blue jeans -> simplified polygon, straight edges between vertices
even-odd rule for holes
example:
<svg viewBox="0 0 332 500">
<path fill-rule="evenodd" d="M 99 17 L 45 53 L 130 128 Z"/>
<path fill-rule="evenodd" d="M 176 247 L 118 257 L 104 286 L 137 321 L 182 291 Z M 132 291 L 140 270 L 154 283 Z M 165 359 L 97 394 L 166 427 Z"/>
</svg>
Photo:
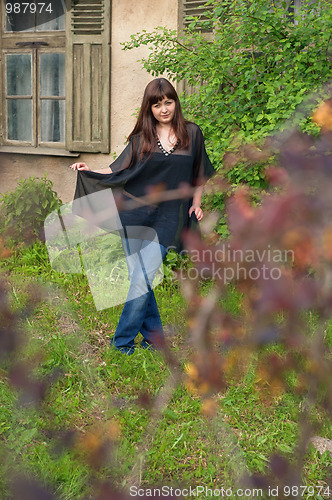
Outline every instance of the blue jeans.
<svg viewBox="0 0 332 500">
<path fill-rule="evenodd" d="M 167 253 L 167 248 L 154 241 L 127 238 L 122 241 L 126 256 L 130 281 L 130 286 L 126 302 L 118 323 L 115 334 L 111 341 L 111 345 L 122 352 L 128 354 L 132 354 L 135 348 L 134 343 L 134 339 L 140 331 L 143 337 L 142 346 L 146 348 L 154 344 L 158 345 L 163 342 L 164 337 L 162 325 L 156 301 L 152 287 L 154 277 Z"/>
</svg>

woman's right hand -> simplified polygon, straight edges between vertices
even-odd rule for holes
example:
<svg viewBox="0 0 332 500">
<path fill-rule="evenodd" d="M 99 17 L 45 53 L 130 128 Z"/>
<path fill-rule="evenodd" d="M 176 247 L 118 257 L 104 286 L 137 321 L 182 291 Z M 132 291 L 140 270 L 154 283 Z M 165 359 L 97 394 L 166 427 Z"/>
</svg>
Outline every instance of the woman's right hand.
<svg viewBox="0 0 332 500">
<path fill-rule="evenodd" d="M 75 163 L 69 166 L 74 170 L 86 170 L 90 171 L 90 169 L 85 163 L 81 162 L 82 163 Z"/>
</svg>

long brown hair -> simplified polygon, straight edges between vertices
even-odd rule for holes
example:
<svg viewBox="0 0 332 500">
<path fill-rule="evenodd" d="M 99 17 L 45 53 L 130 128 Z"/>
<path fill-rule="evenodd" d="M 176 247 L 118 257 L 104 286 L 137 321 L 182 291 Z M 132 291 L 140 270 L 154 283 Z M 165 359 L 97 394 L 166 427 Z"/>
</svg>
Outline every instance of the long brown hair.
<svg viewBox="0 0 332 500">
<path fill-rule="evenodd" d="M 156 126 L 158 122 L 153 115 L 150 107 L 165 98 L 171 99 L 175 101 L 175 113 L 172 122 L 172 126 L 174 133 L 178 140 L 178 148 L 182 148 L 186 149 L 189 145 L 189 138 L 186 126 L 186 121 L 183 116 L 179 99 L 176 91 L 172 84 L 165 78 L 156 78 L 149 83 L 145 89 L 141 106 L 136 124 L 134 128 L 128 137 L 128 141 L 137 134 L 141 134 L 142 140 L 140 151 L 140 160 L 147 153 L 151 153 L 156 143 Z"/>
</svg>

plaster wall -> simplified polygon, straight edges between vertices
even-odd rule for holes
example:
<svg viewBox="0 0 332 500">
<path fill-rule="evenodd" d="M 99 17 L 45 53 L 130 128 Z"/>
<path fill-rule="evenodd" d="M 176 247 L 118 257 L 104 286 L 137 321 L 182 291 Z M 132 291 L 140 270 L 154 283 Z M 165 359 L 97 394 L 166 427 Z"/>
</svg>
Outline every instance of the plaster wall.
<svg viewBox="0 0 332 500">
<path fill-rule="evenodd" d="M 135 123 L 135 116 L 132 116 L 140 106 L 145 86 L 152 78 L 137 60 L 149 54 L 150 50 L 146 47 L 123 51 L 120 42 L 130 41 L 130 35 L 143 30 L 152 31 L 158 26 L 166 26 L 173 29 L 177 29 L 178 19 L 178 0 L 135 0 L 113 0 L 112 5 L 111 88 L 111 152 L 115 151 L 117 155 L 123 148 L 125 137 L 129 135 Z"/>
<path fill-rule="evenodd" d="M 125 141 L 135 123 L 135 112 L 140 105 L 145 86 L 152 78 L 137 60 L 149 54 L 148 48 L 142 47 L 128 51 L 123 51 L 120 43 L 130 40 L 130 35 L 143 30 L 151 31 L 158 26 L 165 26 L 176 29 L 178 20 L 178 0 L 116 0 L 112 0 L 111 38 L 111 110 L 110 123 L 111 155 L 82 153 L 77 158 L 61 156 L 47 156 L 11 153 L 0 153 L 0 193 L 14 189 L 20 179 L 32 176 L 41 177 L 46 173 L 48 178 L 52 180 L 54 188 L 64 202 L 72 201 L 76 180 L 76 175 L 68 166 L 76 161 L 85 162 L 93 169 L 101 169 L 113 161 L 113 153 L 118 155 L 124 147 Z"/>
<path fill-rule="evenodd" d="M 82 153 L 78 158 L 70 157 L 65 157 L 23 154 L 5 153 L 0 153 L 0 194 L 15 189 L 19 180 L 33 176 L 41 178 L 46 173 L 48 178 L 53 182 L 53 188 L 64 203 L 71 201 L 75 190 L 76 182 L 76 173 L 69 168 L 69 165 L 75 162 L 82 161 L 86 162 L 92 169 L 100 169 L 106 167 L 111 162 L 112 158 L 108 155 Z"/>
</svg>

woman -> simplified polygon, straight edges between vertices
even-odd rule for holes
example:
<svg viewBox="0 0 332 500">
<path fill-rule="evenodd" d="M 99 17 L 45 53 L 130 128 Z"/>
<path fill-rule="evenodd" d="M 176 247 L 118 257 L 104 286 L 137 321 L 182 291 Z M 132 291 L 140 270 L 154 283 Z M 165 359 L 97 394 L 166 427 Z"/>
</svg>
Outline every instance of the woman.
<svg viewBox="0 0 332 500">
<path fill-rule="evenodd" d="M 194 213 L 199 222 L 203 217 L 201 201 L 204 182 L 215 173 L 206 153 L 203 136 L 198 126 L 184 119 L 177 93 L 171 83 L 163 78 L 156 78 L 147 85 L 136 124 L 128 139 L 128 144 L 117 160 L 110 165 L 111 173 L 106 175 L 104 170 L 92 172 L 85 163 L 74 163 L 71 168 L 79 171 L 75 198 L 80 197 L 106 187 L 114 188 L 121 187 L 123 200 L 137 203 L 133 210 L 125 210 L 120 213 L 121 223 L 126 229 L 135 228 L 151 228 L 158 238 L 127 232 L 123 241 L 123 247 L 126 255 L 130 279 L 129 293 L 112 342 L 113 346 L 122 352 L 132 354 L 135 348 L 134 339 L 140 331 L 143 336 L 142 347 L 157 346 L 162 344 L 163 338 L 162 326 L 157 305 L 152 288 L 152 281 L 158 268 L 170 247 L 179 248 L 182 230 L 188 226 L 189 217 Z M 185 185 L 194 187 L 193 197 L 185 199 L 168 195 Z M 157 203 L 143 204 L 139 202 L 152 190 L 160 193 L 161 201 Z M 132 255 L 140 256 L 131 260 Z"/>
</svg>

